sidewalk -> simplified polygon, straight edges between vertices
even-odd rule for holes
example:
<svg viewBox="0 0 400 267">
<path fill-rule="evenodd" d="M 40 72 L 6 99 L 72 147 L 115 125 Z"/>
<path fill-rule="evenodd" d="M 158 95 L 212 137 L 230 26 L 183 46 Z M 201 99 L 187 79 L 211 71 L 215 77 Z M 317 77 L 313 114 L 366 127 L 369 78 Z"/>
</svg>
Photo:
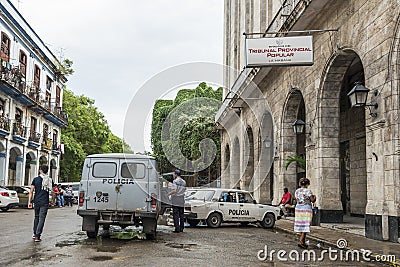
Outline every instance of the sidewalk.
<svg viewBox="0 0 400 267">
<path fill-rule="evenodd" d="M 320 226 L 311 226 L 311 233 L 307 235 L 307 239 L 312 240 L 322 245 L 322 247 L 332 247 L 337 248 L 337 241 L 340 239 L 344 239 L 347 241 L 347 245 L 345 249 L 356 250 L 360 251 L 363 249 L 372 251 L 371 259 L 375 259 L 382 255 L 396 255 L 396 262 L 387 261 L 394 266 L 400 266 L 400 244 L 396 243 L 373 240 L 360 235 L 344 231 L 339 228 L 332 229 L 332 228 Z M 288 233 L 294 234 L 294 218 L 282 219 L 276 222 L 276 229 Z"/>
</svg>

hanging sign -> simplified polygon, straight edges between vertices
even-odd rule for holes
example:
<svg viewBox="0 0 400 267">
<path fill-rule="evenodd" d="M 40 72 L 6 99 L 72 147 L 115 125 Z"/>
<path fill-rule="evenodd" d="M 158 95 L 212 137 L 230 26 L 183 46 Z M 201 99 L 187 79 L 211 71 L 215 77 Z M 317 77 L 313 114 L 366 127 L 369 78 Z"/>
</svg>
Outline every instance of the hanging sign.
<svg viewBox="0 0 400 267">
<path fill-rule="evenodd" d="M 253 38 L 255 39 L 246 38 L 246 67 L 280 66 L 289 66 L 293 65 L 298 66 L 306 66 L 313 65 L 313 40 L 312 36 L 296 36 L 294 37 L 284 37 L 262 38 Z"/>
</svg>

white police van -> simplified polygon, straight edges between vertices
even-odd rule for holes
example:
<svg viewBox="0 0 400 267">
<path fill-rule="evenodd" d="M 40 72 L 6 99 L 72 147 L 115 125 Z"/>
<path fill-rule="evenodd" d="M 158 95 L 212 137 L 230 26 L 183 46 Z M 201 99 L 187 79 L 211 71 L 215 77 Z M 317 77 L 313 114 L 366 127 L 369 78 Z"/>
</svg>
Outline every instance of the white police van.
<svg viewBox="0 0 400 267">
<path fill-rule="evenodd" d="M 250 192 L 242 190 L 232 189 L 210 188 L 205 188 L 203 189 L 199 189 L 186 200 L 185 207 L 185 216 L 188 222 L 191 226 L 195 226 L 201 221 L 205 221 L 209 227 L 215 228 L 220 226 L 222 222 L 239 223 L 245 225 L 249 223 L 260 223 L 263 228 L 271 228 L 275 225 L 275 221 L 281 218 L 279 208 L 271 205 L 257 204 Z"/>
<path fill-rule="evenodd" d="M 104 229 L 108 229 L 110 225 L 119 225 L 122 227 L 133 225 L 143 225 L 143 231 L 149 240 L 155 238 L 157 225 L 157 221 L 160 211 L 160 204 L 157 199 L 160 194 L 160 188 L 158 174 L 156 168 L 156 162 L 154 158 L 149 156 L 130 154 L 98 154 L 89 156 L 85 159 L 80 183 L 79 194 L 79 202 L 77 214 L 83 217 L 82 231 L 86 231 L 88 238 L 96 238 L 100 224 Z"/>
</svg>

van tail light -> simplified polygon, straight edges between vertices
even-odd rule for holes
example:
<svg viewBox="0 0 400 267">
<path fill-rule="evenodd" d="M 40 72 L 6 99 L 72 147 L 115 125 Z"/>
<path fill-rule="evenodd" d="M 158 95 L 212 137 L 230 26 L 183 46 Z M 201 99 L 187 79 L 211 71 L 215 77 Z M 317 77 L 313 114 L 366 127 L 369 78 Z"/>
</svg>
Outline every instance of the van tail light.
<svg viewBox="0 0 400 267">
<path fill-rule="evenodd" d="M 157 195 L 153 193 L 151 195 L 151 207 L 152 209 L 156 209 L 157 205 Z"/>
<path fill-rule="evenodd" d="M 79 206 L 82 207 L 83 205 L 85 193 L 84 191 L 80 191 L 79 194 Z"/>
<path fill-rule="evenodd" d="M 9 193 L 7 192 L 0 192 L 0 195 L 5 197 L 9 197 Z"/>
</svg>

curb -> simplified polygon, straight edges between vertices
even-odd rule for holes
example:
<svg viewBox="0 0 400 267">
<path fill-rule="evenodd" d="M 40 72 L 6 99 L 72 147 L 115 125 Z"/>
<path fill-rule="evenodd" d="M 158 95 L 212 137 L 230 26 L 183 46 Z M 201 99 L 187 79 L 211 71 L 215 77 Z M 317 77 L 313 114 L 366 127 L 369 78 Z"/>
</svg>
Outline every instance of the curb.
<svg viewBox="0 0 400 267">
<path fill-rule="evenodd" d="M 400 267 L 400 262 L 398 258 L 395 262 L 389 261 L 385 261 L 381 260 L 380 254 L 371 254 L 369 258 L 375 262 L 376 262 L 384 264 L 390 264 L 390 266 L 396 267 Z M 336 243 L 310 235 L 307 235 L 307 238 L 311 240 L 315 241 L 319 243 L 324 247 L 328 246 L 338 248 Z M 275 225 L 275 229 L 278 231 L 287 233 L 295 235 L 297 235 L 294 231 L 281 227 Z M 352 250 L 356 250 L 356 248 L 347 247 L 342 249 L 340 249 L 345 251 Z"/>
</svg>

